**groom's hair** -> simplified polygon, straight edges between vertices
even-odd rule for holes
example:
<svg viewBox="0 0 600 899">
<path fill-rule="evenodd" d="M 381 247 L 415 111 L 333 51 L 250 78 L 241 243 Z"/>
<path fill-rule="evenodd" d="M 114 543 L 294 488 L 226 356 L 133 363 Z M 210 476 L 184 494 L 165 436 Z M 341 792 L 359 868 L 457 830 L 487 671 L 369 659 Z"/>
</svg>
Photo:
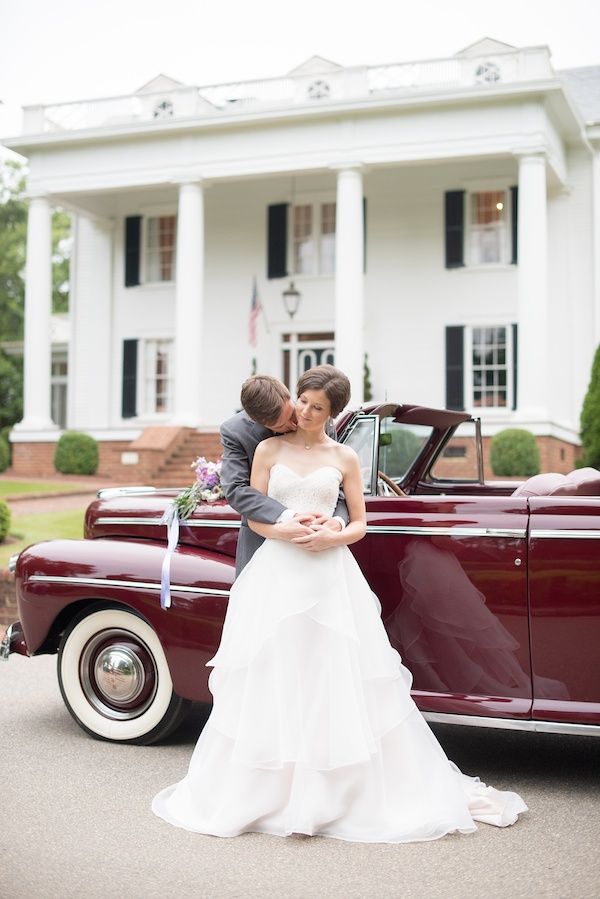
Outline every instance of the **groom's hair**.
<svg viewBox="0 0 600 899">
<path fill-rule="evenodd" d="M 284 405 L 290 398 L 289 390 L 279 379 L 268 375 L 256 375 L 249 378 L 243 383 L 241 391 L 241 404 L 249 417 L 260 424 L 267 426 L 277 422 L 280 417 Z"/>
</svg>

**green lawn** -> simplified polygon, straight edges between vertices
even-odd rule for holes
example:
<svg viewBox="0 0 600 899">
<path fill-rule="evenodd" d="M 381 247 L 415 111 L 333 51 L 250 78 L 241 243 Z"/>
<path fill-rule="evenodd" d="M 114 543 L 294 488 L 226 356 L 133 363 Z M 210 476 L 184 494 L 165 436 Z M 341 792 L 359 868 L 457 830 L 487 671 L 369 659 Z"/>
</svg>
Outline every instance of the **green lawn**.
<svg viewBox="0 0 600 899">
<path fill-rule="evenodd" d="M 10 534 L 6 541 L 0 544 L 0 568 L 6 568 L 10 556 L 31 544 L 50 539 L 65 538 L 83 538 L 83 523 L 86 505 L 82 505 L 81 509 L 70 510 L 40 514 L 18 515 L 13 514 L 11 524 Z"/>
<path fill-rule="evenodd" d="M 86 489 L 84 482 L 63 482 L 59 481 L 53 482 L 29 480 L 9 480 L 0 478 L 0 499 L 9 496 L 15 496 L 33 494 L 47 494 L 72 492 L 76 492 Z M 90 488 L 91 493 L 94 488 Z"/>
</svg>

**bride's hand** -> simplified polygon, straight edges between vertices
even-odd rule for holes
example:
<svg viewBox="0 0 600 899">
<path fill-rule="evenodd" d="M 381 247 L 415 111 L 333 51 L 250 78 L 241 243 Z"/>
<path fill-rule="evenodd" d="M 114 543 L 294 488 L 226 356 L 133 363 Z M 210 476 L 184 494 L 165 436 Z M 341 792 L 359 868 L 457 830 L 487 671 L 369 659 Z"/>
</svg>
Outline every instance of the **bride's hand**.
<svg viewBox="0 0 600 899">
<path fill-rule="evenodd" d="M 310 536 L 313 532 L 308 524 L 312 521 L 312 516 L 295 516 L 285 522 L 281 522 L 274 525 L 274 536 L 278 539 L 286 541 L 292 541 L 301 537 Z"/>
</svg>

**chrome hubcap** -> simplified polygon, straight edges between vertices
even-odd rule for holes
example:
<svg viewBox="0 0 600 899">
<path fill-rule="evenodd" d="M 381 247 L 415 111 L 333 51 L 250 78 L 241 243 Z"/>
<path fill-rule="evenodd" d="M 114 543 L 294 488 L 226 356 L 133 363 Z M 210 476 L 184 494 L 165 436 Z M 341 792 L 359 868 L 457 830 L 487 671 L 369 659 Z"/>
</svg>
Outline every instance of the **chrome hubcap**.
<svg viewBox="0 0 600 899">
<path fill-rule="evenodd" d="M 117 644 L 99 653 L 94 668 L 95 679 L 99 688 L 108 699 L 117 702 L 129 702 L 137 697 L 144 685 L 145 677 L 144 670 L 139 658 L 126 646 Z"/>
<path fill-rule="evenodd" d="M 148 709 L 155 697 L 158 684 L 158 674 L 152 652 L 137 634 L 118 628 L 103 630 L 92 637 L 85 646 L 80 659 L 79 673 L 81 686 L 87 701 L 103 716 L 116 720 L 125 720 L 138 717 Z"/>
</svg>

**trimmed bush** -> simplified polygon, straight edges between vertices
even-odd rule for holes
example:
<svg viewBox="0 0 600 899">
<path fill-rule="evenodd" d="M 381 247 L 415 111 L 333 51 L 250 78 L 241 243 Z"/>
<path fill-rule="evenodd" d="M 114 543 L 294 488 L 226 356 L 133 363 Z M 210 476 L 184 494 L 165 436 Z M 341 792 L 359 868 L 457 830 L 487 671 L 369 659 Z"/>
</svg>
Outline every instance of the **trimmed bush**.
<svg viewBox="0 0 600 899">
<path fill-rule="evenodd" d="M 99 459 L 97 442 L 90 436 L 79 431 L 66 432 L 59 438 L 54 457 L 54 465 L 56 470 L 64 474 L 83 474 L 92 475 L 97 471 Z"/>
<path fill-rule="evenodd" d="M 600 347 L 597 348 L 593 361 L 590 382 L 583 404 L 580 422 L 582 443 L 584 452 L 582 457 L 578 462 L 578 467 L 600 467 Z"/>
<path fill-rule="evenodd" d="M 10 463 L 10 450 L 8 442 L 3 436 L 0 436 L 0 472 L 5 471 L 8 467 Z"/>
<path fill-rule="evenodd" d="M 490 449 L 490 464 L 495 475 L 512 477 L 516 476 L 529 477 L 538 474 L 540 470 L 540 459 L 539 450 L 534 435 L 525 429 L 511 428 L 502 431 L 492 438 Z"/>
<path fill-rule="evenodd" d="M 11 515 L 10 510 L 7 504 L 4 500 L 0 500 L 0 542 L 4 541 L 9 532 L 11 520 Z"/>
</svg>

